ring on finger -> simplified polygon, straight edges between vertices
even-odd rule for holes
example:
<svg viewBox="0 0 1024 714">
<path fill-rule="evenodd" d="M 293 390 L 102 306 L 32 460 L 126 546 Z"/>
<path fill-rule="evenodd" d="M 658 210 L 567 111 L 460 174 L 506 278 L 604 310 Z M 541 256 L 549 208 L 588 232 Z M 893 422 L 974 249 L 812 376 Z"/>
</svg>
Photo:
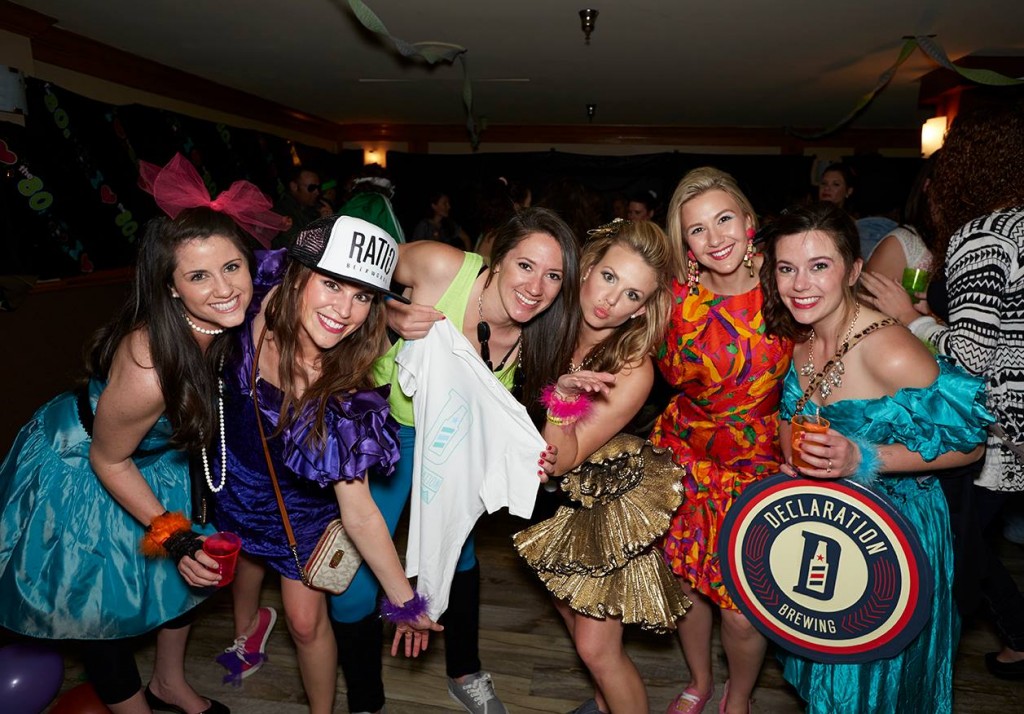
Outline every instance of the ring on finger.
<svg viewBox="0 0 1024 714">
<path fill-rule="evenodd" d="M 831 459 L 828 459 L 828 462 L 826 470 L 827 473 L 831 473 L 833 464 Z"/>
</svg>

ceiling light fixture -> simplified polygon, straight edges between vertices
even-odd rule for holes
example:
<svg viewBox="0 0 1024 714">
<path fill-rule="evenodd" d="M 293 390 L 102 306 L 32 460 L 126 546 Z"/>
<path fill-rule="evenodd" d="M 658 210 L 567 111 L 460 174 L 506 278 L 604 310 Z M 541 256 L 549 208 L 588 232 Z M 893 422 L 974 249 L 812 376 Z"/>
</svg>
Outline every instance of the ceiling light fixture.
<svg viewBox="0 0 1024 714">
<path fill-rule="evenodd" d="M 591 33 L 594 31 L 597 17 L 599 13 L 598 9 L 587 8 L 579 11 L 581 23 L 581 28 L 585 36 L 585 44 L 589 46 Z"/>
</svg>

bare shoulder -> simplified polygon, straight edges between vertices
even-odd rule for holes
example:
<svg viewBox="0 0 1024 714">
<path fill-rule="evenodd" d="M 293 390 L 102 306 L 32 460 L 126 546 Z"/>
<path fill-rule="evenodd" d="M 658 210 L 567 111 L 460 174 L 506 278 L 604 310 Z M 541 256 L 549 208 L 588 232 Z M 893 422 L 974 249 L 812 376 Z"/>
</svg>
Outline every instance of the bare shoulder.
<svg viewBox="0 0 1024 714">
<path fill-rule="evenodd" d="M 107 387 L 104 391 L 104 396 L 108 402 L 116 399 L 119 403 L 123 402 L 124 406 L 143 414 L 163 410 L 164 400 L 160 380 L 153 362 L 147 328 L 141 328 L 134 331 L 124 338 L 115 353 L 111 366 Z M 134 409 L 130 406 L 134 401 Z"/>
<path fill-rule="evenodd" d="M 878 243 L 870 257 L 865 263 L 864 271 L 876 272 L 898 281 L 902 276 L 903 270 L 906 266 L 907 260 L 903 247 L 896 235 L 889 234 Z"/>
<path fill-rule="evenodd" d="M 454 279 L 465 259 L 465 252 L 451 246 L 433 241 L 418 241 L 399 245 L 399 257 L 394 278 L 399 282 L 413 289 L 413 301 L 425 302 L 416 292 L 422 293 L 438 286 L 447 287 Z"/>
<path fill-rule="evenodd" d="M 921 341 L 902 325 L 894 325 L 879 330 L 864 338 L 860 357 L 868 373 L 890 393 L 909 387 L 926 387 L 932 384 L 938 375 L 938 366 L 933 356 Z"/>
</svg>

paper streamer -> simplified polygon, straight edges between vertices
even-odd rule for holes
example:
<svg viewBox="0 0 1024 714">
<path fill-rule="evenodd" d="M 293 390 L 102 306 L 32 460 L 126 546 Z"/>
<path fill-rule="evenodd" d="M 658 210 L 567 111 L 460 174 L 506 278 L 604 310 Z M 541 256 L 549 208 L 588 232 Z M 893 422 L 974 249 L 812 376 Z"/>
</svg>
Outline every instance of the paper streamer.
<svg viewBox="0 0 1024 714">
<path fill-rule="evenodd" d="M 431 41 L 411 43 L 392 35 L 377 15 L 361 0 L 348 0 L 348 4 L 361 24 L 369 30 L 390 40 L 401 55 L 406 58 L 423 60 L 432 65 L 440 62 L 453 63 L 458 59 L 463 71 L 463 85 L 462 98 L 467 116 L 467 128 L 473 150 L 477 149 L 480 141 L 478 125 L 473 113 L 472 100 L 472 86 L 466 58 L 467 48 L 455 44 Z"/>
<path fill-rule="evenodd" d="M 989 69 L 976 69 L 959 67 L 950 60 L 945 52 L 931 36 L 913 36 L 906 39 L 895 62 L 879 76 L 875 86 L 872 90 L 860 98 L 848 114 L 831 126 L 818 133 L 810 134 L 803 134 L 787 128 L 787 133 L 800 139 L 811 140 L 822 138 L 831 134 L 846 126 L 875 99 L 889 83 L 900 66 L 919 48 L 927 56 L 941 66 L 957 73 L 972 82 L 992 86 L 1011 86 L 1024 84 L 1024 78 L 1011 78 Z"/>
</svg>

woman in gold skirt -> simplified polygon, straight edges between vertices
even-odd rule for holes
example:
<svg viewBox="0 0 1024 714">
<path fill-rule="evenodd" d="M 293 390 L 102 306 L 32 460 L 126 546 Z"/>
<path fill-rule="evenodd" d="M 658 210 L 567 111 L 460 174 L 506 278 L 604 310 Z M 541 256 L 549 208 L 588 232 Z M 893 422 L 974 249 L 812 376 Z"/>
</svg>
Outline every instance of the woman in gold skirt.
<svg viewBox="0 0 1024 714">
<path fill-rule="evenodd" d="M 680 474 L 669 456 L 639 438 L 619 433 L 642 407 L 654 380 L 651 351 L 663 338 L 669 312 L 672 253 L 666 234 L 652 222 L 617 221 L 592 231 L 581 258 L 581 320 L 575 350 L 565 373 L 543 393 L 548 415 L 543 436 L 558 449 L 555 475 L 565 475 L 561 487 L 579 507 L 562 506 L 554 516 L 514 536 L 516 548 L 552 593 L 582 659 L 595 682 L 595 696 L 575 711 L 580 712 L 648 712 L 645 684 L 623 647 L 623 624 L 639 624 L 647 629 L 671 630 L 690 605 L 652 543 L 667 529 L 671 515 L 681 502 Z"/>
</svg>

